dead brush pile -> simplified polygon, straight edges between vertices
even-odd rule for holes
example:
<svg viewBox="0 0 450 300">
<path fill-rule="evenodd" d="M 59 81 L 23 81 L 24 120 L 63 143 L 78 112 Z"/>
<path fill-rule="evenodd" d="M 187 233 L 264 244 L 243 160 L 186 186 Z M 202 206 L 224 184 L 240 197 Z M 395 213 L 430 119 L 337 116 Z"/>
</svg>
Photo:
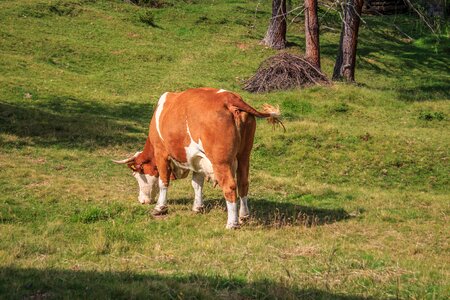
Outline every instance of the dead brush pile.
<svg viewBox="0 0 450 300">
<path fill-rule="evenodd" d="M 268 58 L 262 62 L 255 75 L 245 81 L 244 90 L 254 93 L 260 93 L 269 92 L 275 90 L 286 90 L 294 88 L 320 84 L 329 84 L 330 82 L 322 72 L 301 56 L 295 55 L 284 52 Z"/>
</svg>

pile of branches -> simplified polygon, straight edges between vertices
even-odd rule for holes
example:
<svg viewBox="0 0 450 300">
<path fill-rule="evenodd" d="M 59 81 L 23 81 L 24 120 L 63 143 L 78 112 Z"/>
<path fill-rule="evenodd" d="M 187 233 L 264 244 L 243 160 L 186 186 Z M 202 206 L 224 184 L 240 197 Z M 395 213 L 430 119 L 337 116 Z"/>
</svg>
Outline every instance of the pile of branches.
<svg viewBox="0 0 450 300">
<path fill-rule="evenodd" d="M 262 62 L 255 75 L 245 81 L 244 90 L 254 93 L 260 93 L 269 92 L 275 90 L 283 90 L 319 84 L 327 84 L 330 82 L 323 73 L 304 58 L 300 56 L 284 52 L 269 58 Z"/>
</svg>

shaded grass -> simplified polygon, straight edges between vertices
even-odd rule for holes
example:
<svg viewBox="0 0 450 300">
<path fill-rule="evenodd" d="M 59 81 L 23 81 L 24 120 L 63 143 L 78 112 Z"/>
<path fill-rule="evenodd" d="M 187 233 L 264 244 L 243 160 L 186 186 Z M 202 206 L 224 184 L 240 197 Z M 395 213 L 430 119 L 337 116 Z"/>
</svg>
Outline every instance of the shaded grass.
<svg viewBox="0 0 450 300">
<path fill-rule="evenodd" d="M 52 298 L 63 293 L 69 297 L 126 298 L 130 297 L 137 298 L 149 298 L 167 299 L 180 298 L 187 299 L 212 298 L 229 299 L 252 298 L 278 298 L 293 299 L 297 298 L 308 299 L 342 299 L 355 300 L 368 298 L 350 295 L 334 294 L 327 291 L 310 288 L 300 289 L 291 287 L 287 282 L 278 284 L 265 280 L 251 282 L 238 278 L 229 278 L 218 275 L 204 276 L 196 274 L 185 276 L 150 274 L 136 274 L 131 271 L 127 272 L 104 272 L 50 269 L 46 270 L 35 269 L 1 268 L 0 273 L 5 280 L 0 283 L 0 290 L 12 288 L 19 292 L 14 297 L 39 297 Z M 7 280 L 12 278 L 16 280 Z"/>
<path fill-rule="evenodd" d="M 7 103 L 0 103 L 1 112 L 0 119 L 3 125 L 0 132 L 17 137 L 21 137 L 20 141 L 4 142 L 13 147 L 22 147 L 26 145 L 34 145 L 66 147 L 71 147 L 75 144 L 80 148 L 94 148 L 115 145 L 127 145 L 132 144 L 137 145 L 146 136 L 141 133 L 146 129 L 142 125 L 152 116 L 152 106 L 147 104 L 125 103 L 118 103 L 114 105 L 103 105 L 97 102 L 80 100 L 72 97 L 56 96 L 51 96 L 47 98 L 43 97 L 32 103 L 11 104 Z M 135 120 L 131 121 L 126 117 L 130 114 L 136 115 Z M 4 139 L 9 137 L 1 137 Z"/>
<path fill-rule="evenodd" d="M 120 1 L 0 1 L 0 182 L 0 294 L 6 297 L 83 297 L 88 296 L 128 298 L 158 297 L 173 298 L 334 298 L 349 299 L 372 298 L 448 298 L 448 234 L 449 138 L 447 134 L 450 119 L 447 38 L 436 44 L 412 16 L 367 17 L 361 32 L 357 72 L 358 85 L 341 85 L 256 95 L 241 91 L 242 80 L 252 75 L 261 61 L 275 52 L 259 46 L 270 15 L 269 3 L 230 1 L 177 1 L 159 9 L 140 8 Z M 169 194 L 170 214 L 157 220 L 149 215 L 150 207 L 137 204 L 137 185 L 126 169 L 111 164 L 110 158 L 121 158 L 142 148 L 155 102 L 162 92 L 209 85 L 239 92 L 247 102 L 258 108 L 265 102 L 279 104 L 285 117 L 286 133 L 276 131 L 259 121 L 252 157 L 250 195 L 251 220 L 239 231 L 225 231 L 225 208 L 220 190 L 206 187 L 207 213 L 200 215 L 191 214 L 192 194 L 189 180 L 173 182 Z M 322 31 L 322 69 L 330 75 L 337 48 L 338 32 Z M 301 23 L 290 28 L 290 53 L 302 53 Z M 394 22 L 417 40 L 407 41 L 388 23 Z M 156 28 L 143 23 L 140 18 L 149 11 Z M 331 14 L 324 19 L 329 26 L 337 26 L 338 15 Z"/>
</svg>

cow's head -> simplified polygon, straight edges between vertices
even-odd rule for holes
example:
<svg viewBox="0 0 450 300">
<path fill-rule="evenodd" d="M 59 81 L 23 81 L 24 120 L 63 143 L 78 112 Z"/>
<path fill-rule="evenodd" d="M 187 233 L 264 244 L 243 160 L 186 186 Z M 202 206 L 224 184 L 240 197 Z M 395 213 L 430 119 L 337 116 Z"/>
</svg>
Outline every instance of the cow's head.
<svg viewBox="0 0 450 300">
<path fill-rule="evenodd" d="M 156 195 L 159 190 L 158 181 L 159 175 L 156 166 L 152 160 L 141 152 L 137 152 L 132 156 L 124 160 L 112 161 L 118 164 L 125 164 L 133 171 L 133 175 L 138 182 L 140 188 L 138 199 L 140 203 L 145 204 L 154 202 Z"/>
</svg>

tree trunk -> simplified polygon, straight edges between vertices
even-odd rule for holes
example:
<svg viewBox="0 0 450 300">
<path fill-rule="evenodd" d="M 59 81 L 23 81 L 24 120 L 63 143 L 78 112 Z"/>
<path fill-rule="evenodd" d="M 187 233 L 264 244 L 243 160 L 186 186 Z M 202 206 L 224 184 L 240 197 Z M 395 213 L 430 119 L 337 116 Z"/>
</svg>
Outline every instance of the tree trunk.
<svg viewBox="0 0 450 300">
<path fill-rule="evenodd" d="M 343 24 L 340 39 L 339 49 L 333 74 L 333 80 L 340 80 L 342 79 L 349 82 L 354 82 L 355 67 L 359 25 L 360 25 L 360 18 L 363 4 L 363 0 L 346 0 L 344 4 L 344 11 Z"/>
<path fill-rule="evenodd" d="M 304 0 L 305 12 L 305 39 L 306 45 L 305 54 L 305 58 L 309 61 L 316 67 L 320 70 L 320 55 L 319 32 L 319 25 L 317 11 L 317 0 Z"/>
<path fill-rule="evenodd" d="M 272 3 L 272 17 L 271 17 L 268 29 L 262 43 L 263 44 L 277 50 L 286 48 L 286 30 L 287 26 L 286 17 L 286 0 L 273 0 Z"/>
</svg>

